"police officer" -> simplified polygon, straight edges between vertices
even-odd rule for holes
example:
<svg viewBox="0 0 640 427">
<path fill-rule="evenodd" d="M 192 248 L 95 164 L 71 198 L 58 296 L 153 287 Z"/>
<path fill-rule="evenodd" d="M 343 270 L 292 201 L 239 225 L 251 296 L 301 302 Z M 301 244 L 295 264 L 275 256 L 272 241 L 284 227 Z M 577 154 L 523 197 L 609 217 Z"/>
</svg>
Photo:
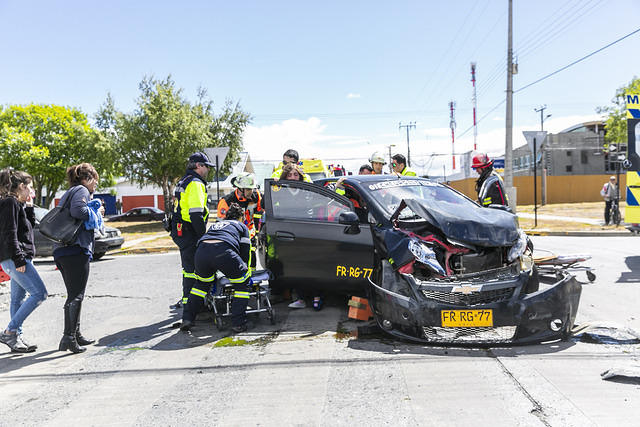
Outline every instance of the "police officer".
<svg viewBox="0 0 640 427">
<path fill-rule="evenodd" d="M 406 166 L 406 159 L 404 155 L 400 154 L 395 154 L 392 158 L 392 164 L 391 162 L 392 169 L 395 173 L 404 176 L 417 176 L 416 172 Z"/>
<path fill-rule="evenodd" d="M 171 308 L 177 308 L 186 303 L 192 287 L 196 281 L 194 259 L 197 242 L 205 232 L 209 214 L 207 203 L 206 177 L 213 166 L 204 152 L 196 152 L 189 157 L 186 173 L 176 186 L 174 193 L 174 208 L 172 218 L 171 237 L 179 248 L 181 257 L 183 294 L 182 300 Z"/>
<path fill-rule="evenodd" d="M 386 161 L 383 155 L 379 152 L 374 152 L 369 159 L 369 163 L 370 162 L 373 169 L 373 174 L 377 174 L 379 175 L 383 174 L 383 167 L 386 163 Z"/>
<path fill-rule="evenodd" d="M 498 173 L 493 170 L 493 161 L 485 153 L 478 153 L 473 157 L 472 164 L 472 168 L 478 173 L 479 177 L 476 183 L 476 191 L 478 194 L 478 201 L 483 206 L 488 206 L 492 204 L 498 204 L 508 206 L 508 200 L 502 179 Z"/>
<path fill-rule="evenodd" d="M 250 245 L 249 230 L 242 222 L 244 211 L 237 203 L 231 203 L 226 213 L 226 219 L 215 222 L 199 240 L 195 254 L 195 271 L 198 280 L 190 291 L 188 301 L 183 311 L 181 331 L 189 331 L 193 325 L 196 314 L 203 308 L 206 296 L 210 289 L 211 284 L 215 279 L 217 270 L 221 271 L 233 285 L 234 290 L 231 308 L 232 329 L 235 334 L 247 330 L 246 310 L 250 294 L 250 271 L 248 267 L 250 260 Z"/>
<path fill-rule="evenodd" d="M 282 174 L 282 171 L 285 165 L 292 163 L 297 165 L 299 161 L 299 155 L 297 151 L 293 149 L 288 149 L 283 155 L 283 159 L 281 164 L 279 164 L 272 174 L 271 178 L 278 180 Z M 311 178 L 307 174 L 303 174 L 303 180 L 306 182 L 312 182 Z"/>
<path fill-rule="evenodd" d="M 231 179 L 231 184 L 236 188 L 233 192 L 226 195 L 220 199 L 217 208 L 217 216 L 221 219 L 225 219 L 228 210 L 232 203 L 237 203 L 244 211 L 243 222 L 249 230 L 252 243 L 252 252 L 256 247 L 256 235 L 259 223 L 263 213 L 262 200 L 262 196 L 258 190 L 256 180 L 254 175 L 246 171 Z M 256 262 L 255 251 L 251 258 L 251 268 L 255 269 Z M 254 205 L 253 209 L 249 209 L 251 205 Z"/>
</svg>

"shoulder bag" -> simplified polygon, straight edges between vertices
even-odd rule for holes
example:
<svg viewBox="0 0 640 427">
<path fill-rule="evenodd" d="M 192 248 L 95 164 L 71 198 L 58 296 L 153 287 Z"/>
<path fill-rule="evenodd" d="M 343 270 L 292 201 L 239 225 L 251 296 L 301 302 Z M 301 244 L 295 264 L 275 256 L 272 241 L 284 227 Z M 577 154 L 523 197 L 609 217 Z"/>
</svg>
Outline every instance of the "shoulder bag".
<svg viewBox="0 0 640 427">
<path fill-rule="evenodd" d="M 58 206 L 49 211 L 41 220 L 39 228 L 41 234 L 50 239 L 62 244 L 67 245 L 71 244 L 75 239 L 78 232 L 84 221 L 71 215 L 69 207 L 73 194 L 69 194 L 65 202 L 62 206 Z M 77 189 L 74 193 L 78 191 Z"/>
</svg>

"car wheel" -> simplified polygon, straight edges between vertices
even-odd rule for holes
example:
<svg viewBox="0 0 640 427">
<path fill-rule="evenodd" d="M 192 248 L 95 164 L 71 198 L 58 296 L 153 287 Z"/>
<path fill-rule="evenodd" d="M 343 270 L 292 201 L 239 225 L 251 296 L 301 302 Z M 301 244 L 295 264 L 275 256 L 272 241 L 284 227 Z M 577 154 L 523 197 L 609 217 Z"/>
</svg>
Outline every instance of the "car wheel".
<svg viewBox="0 0 640 427">
<path fill-rule="evenodd" d="M 93 260 L 98 260 L 102 258 L 106 253 L 107 252 L 102 252 L 98 253 L 94 253 L 93 256 Z"/>
</svg>

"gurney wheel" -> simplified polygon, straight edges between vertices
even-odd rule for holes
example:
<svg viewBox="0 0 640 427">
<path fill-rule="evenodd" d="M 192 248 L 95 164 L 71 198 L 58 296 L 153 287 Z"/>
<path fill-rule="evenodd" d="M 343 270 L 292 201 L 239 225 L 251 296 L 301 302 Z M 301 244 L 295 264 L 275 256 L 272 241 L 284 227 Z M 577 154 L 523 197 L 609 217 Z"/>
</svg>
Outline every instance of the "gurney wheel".
<svg viewBox="0 0 640 427">
<path fill-rule="evenodd" d="M 595 281 L 596 277 L 596 276 L 593 272 L 589 271 L 586 271 L 586 274 L 589 281 L 591 282 Z"/>
<path fill-rule="evenodd" d="M 268 316 L 271 324 L 274 325 L 276 324 L 276 314 L 275 309 L 272 308 L 268 313 Z"/>
</svg>

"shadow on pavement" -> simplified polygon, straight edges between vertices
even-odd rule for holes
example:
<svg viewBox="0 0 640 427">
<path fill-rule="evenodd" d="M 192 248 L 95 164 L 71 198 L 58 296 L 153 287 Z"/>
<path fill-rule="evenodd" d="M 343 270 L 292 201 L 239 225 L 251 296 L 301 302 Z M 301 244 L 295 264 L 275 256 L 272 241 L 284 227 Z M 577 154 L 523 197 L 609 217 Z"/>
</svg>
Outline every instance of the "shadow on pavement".
<svg viewBox="0 0 640 427">
<path fill-rule="evenodd" d="M 640 256 L 630 256 L 625 258 L 625 263 L 630 271 L 628 272 L 622 272 L 620 278 L 615 283 L 636 283 L 640 282 Z"/>
<path fill-rule="evenodd" d="M 21 353 L 9 352 L 0 355 L 0 374 L 4 374 L 16 370 L 38 363 L 46 362 L 70 355 L 74 354 L 68 351 L 62 352 L 55 350 L 50 350 L 42 352 L 38 351 L 31 353 Z"/>
</svg>

